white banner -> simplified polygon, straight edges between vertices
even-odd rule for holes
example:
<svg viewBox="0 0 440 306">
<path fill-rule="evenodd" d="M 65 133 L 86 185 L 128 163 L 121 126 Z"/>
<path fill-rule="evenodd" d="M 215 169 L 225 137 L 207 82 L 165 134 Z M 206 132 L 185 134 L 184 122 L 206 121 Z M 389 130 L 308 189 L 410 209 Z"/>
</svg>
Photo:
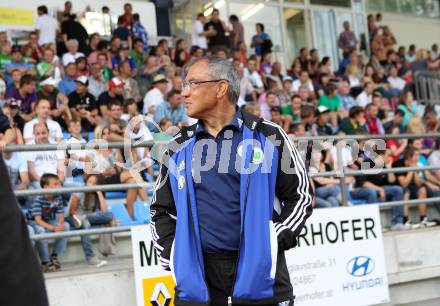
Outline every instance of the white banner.
<svg viewBox="0 0 440 306">
<path fill-rule="evenodd" d="M 154 248 L 149 225 L 144 225 L 142 226 L 136 226 L 131 228 L 132 245 L 136 293 L 137 306 L 165 305 L 170 306 L 174 305 L 174 287 L 175 287 L 171 272 L 164 270 L 160 265 L 158 256 Z"/>
<path fill-rule="evenodd" d="M 379 211 L 378 206 L 364 206 L 322 209 L 315 209 L 298 239 L 299 246 L 285 253 L 291 280 L 296 297 L 294 306 L 318 306 L 327 305 L 350 306 L 365 306 L 389 302 L 389 295 Z"/>
</svg>

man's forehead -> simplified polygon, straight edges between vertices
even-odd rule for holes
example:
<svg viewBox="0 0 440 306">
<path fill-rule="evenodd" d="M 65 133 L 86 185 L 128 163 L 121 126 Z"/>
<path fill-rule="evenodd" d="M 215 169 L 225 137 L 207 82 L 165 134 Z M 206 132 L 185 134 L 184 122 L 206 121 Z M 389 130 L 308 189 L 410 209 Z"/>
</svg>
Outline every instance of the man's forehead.
<svg viewBox="0 0 440 306">
<path fill-rule="evenodd" d="M 186 77 L 187 80 L 194 79 L 199 79 L 204 77 L 207 73 L 208 63 L 205 61 L 200 61 L 191 66 Z"/>
</svg>

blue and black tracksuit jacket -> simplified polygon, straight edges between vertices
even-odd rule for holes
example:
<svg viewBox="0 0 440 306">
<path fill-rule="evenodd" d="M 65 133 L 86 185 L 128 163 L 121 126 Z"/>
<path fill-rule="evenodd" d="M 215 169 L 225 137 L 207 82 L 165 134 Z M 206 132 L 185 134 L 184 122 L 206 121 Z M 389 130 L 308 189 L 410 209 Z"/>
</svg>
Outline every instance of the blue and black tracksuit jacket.
<svg viewBox="0 0 440 306">
<path fill-rule="evenodd" d="M 253 305 L 275 303 L 294 298 L 287 267 L 284 252 L 296 245 L 296 239 L 312 211 L 312 191 L 303 161 L 286 134 L 278 125 L 243 112 L 243 134 L 240 182 L 241 236 L 236 277 L 231 296 L 233 304 Z M 175 294 L 175 305 L 209 305 L 210 301 L 209 291 L 206 282 L 203 255 L 201 244 L 197 206 L 191 168 L 195 138 L 196 124 L 182 129 L 170 143 L 163 159 L 151 206 L 151 229 L 156 249 L 160 255 L 160 262 L 165 269 L 172 271 L 176 283 Z"/>
</svg>

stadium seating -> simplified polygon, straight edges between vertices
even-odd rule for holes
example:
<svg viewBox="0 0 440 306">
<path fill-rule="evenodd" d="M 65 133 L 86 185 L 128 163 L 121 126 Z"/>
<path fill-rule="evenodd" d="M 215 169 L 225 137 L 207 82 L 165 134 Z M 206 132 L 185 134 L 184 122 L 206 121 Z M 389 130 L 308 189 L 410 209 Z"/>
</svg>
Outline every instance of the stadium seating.
<svg viewBox="0 0 440 306">
<path fill-rule="evenodd" d="M 149 209 L 147 209 L 142 204 L 136 204 L 140 202 L 139 201 L 135 203 L 135 217 L 134 221 L 130 217 L 124 204 L 125 203 L 112 203 L 109 205 L 109 209 L 113 214 L 115 218 L 119 221 L 121 226 L 137 225 L 144 224 L 148 223 L 149 219 Z"/>
</svg>

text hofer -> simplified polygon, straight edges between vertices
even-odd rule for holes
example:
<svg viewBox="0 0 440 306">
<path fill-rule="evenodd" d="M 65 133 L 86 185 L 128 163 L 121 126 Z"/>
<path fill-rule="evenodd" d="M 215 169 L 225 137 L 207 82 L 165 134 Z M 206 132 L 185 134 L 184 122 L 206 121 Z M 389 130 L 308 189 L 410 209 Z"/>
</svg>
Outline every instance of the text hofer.
<svg viewBox="0 0 440 306">
<path fill-rule="evenodd" d="M 343 220 L 335 222 L 331 221 L 324 223 L 312 223 L 305 226 L 298 237 L 298 247 L 305 245 L 310 246 L 332 244 L 348 241 L 353 241 L 373 239 L 377 238 L 374 218 L 364 218 L 362 219 Z"/>
</svg>

